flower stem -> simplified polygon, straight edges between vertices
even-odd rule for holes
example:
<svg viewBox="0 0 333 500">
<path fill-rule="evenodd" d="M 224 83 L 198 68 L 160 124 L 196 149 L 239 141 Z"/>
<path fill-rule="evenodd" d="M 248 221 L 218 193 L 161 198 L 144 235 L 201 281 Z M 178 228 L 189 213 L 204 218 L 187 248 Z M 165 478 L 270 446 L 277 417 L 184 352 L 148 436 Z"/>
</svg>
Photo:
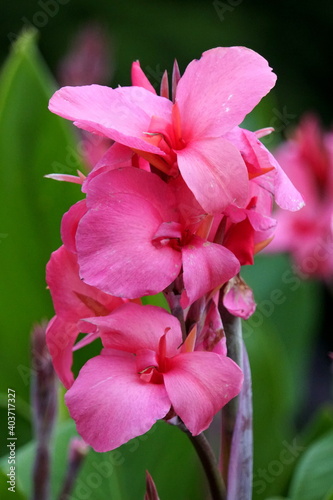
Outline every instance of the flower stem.
<svg viewBox="0 0 333 500">
<path fill-rule="evenodd" d="M 33 413 L 34 431 L 37 444 L 36 454 L 33 469 L 33 487 L 32 500 L 48 500 L 50 497 L 50 464 L 51 460 L 50 445 L 52 433 L 54 428 L 57 411 L 57 385 L 56 378 L 50 355 L 47 349 L 45 339 L 46 324 L 42 324 L 35 326 L 32 332 L 32 362 L 33 374 L 31 384 L 31 397 Z"/>
<path fill-rule="evenodd" d="M 190 439 L 199 457 L 205 472 L 209 484 L 212 500 L 226 500 L 226 492 L 223 480 L 221 476 L 215 456 L 209 443 L 203 433 L 202 433 L 194 437 L 181 421 L 178 426 Z"/>
<path fill-rule="evenodd" d="M 222 409 L 222 434 L 221 461 L 222 475 L 226 485 L 228 482 L 228 473 L 232 441 L 236 420 L 239 403 L 239 397 L 237 396 L 227 403 Z M 242 366 L 242 336 L 241 319 L 229 313 L 229 311 L 223 306 L 222 301 L 220 301 L 219 308 L 226 336 L 227 348 L 227 354 L 232 360 L 236 362 L 238 366 Z"/>
</svg>

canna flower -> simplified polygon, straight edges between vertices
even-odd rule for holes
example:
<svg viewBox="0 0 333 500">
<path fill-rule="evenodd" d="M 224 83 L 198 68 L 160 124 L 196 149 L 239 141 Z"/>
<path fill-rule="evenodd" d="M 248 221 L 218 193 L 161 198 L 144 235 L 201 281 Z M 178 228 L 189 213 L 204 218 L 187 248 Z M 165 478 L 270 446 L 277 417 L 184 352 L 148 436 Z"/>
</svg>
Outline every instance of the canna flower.
<svg viewBox="0 0 333 500">
<path fill-rule="evenodd" d="M 87 191 L 87 211 L 77 225 L 76 238 L 76 245 L 81 278 L 87 283 L 109 294 L 132 299 L 161 292 L 175 280 L 182 271 L 184 287 L 181 302 L 184 308 L 203 295 L 220 286 L 238 273 L 240 265 L 233 253 L 222 245 L 208 241 L 205 226 L 209 219 L 186 186 L 179 177 L 174 184 L 166 183 L 153 173 L 131 167 L 108 171 L 95 176 L 89 183 Z M 66 233 L 73 234 L 75 230 L 69 227 Z"/>
<path fill-rule="evenodd" d="M 294 132 L 290 139 L 280 146 L 276 152 L 276 157 L 290 178 L 302 193 L 306 206 L 298 213 L 286 214 L 282 211 L 276 211 L 274 215 L 278 222 L 274 239 L 268 250 L 277 252 L 284 251 L 290 253 L 295 263 L 295 270 L 305 277 L 310 275 L 330 280 L 333 275 L 333 132 L 324 133 L 316 116 L 309 115 L 304 117 L 299 126 Z"/>
<path fill-rule="evenodd" d="M 213 352 L 192 350 L 195 344 L 195 329 L 182 344 L 181 328 L 177 319 L 161 308 L 128 303 L 121 306 L 109 316 L 88 319 L 89 323 L 98 327 L 104 348 L 100 355 L 89 360 L 83 367 L 74 383 L 68 391 L 65 397 L 71 416 L 76 422 L 78 432 L 96 451 L 103 452 L 114 449 L 131 439 L 148 431 L 157 420 L 178 415 L 192 434 L 197 435 L 209 426 L 214 416 L 229 400 L 237 395 L 241 388 L 243 376 L 241 370 L 229 357 Z"/>
<path fill-rule="evenodd" d="M 95 85 L 78 87 L 65 87 L 56 92 L 50 101 L 49 108 L 53 112 L 72 121 L 80 128 L 111 139 L 130 148 L 167 175 L 174 177 L 179 172 L 199 203 L 207 213 L 220 213 L 229 203 L 244 208 L 248 196 L 249 178 L 247 167 L 238 148 L 226 137 L 274 86 L 276 78 L 269 67 L 266 60 L 256 53 L 243 47 L 220 48 L 205 51 L 200 60 L 191 62 L 174 86 L 174 103 L 167 98 L 166 84 L 162 84 L 162 97 L 157 95 L 136 64 L 132 70 L 133 80 L 138 86 L 113 88 Z"/>
</svg>

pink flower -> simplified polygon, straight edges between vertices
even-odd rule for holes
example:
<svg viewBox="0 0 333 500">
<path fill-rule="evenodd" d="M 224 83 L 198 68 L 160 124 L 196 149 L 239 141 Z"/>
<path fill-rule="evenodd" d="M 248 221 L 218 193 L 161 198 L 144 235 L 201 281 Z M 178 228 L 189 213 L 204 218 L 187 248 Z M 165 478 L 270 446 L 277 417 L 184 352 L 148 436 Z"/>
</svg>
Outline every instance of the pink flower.
<svg viewBox="0 0 333 500">
<path fill-rule="evenodd" d="M 279 147 L 275 154 L 290 178 L 302 193 L 306 206 L 300 212 L 289 214 L 279 211 L 275 213 L 278 223 L 274 239 L 269 247 L 269 251 L 285 251 L 291 254 L 296 264 L 297 271 L 305 276 L 311 275 L 327 279 L 331 279 L 333 275 L 333 133 L 323 133 L 316 117 L 309 115 L 304 118 L 290 139 Z"/>
<path fill-rule="evenodd" d="M 65 387 L 70 387 L 74 379 L 71 370 L 73 359 L 73 348 L 80 331 L 78 323 L 81 319 L 93 316 L 107 315 L 125 301 L 122 299 L 108 295 L 84 283 L 79 277 L 76 255 L 62 246 L 52 254 L 46 270 L 46 278 L 52 297 L 56 315 L 49 323 L 46 334 L 47 345 L 50 352 L 55 370 Z M 90 324 L 90 328 L 83 333 L 91 333 L 81 342 L 81 346 L 93 341 L 99 335 L 95 333 L 96 328 Z"/>
<path fill-rule="evenodd" d="M 190 344 L 191 334 L 183 345 L 179 321 L 164 310 L 153 306 L 141 306 L 134 304 L 125 304 L 117 309 L 112 315 L 88 320 L 98 327 L 104 347 L 101 355 L 90 359 L 83 367 L 74 383 L 66 395 L 66 403 L 72 417 L 76 422 L 79 435 L 97 451 L 102 452 L 114 449 L 131 439 L 148 431 L 156 421 L 177 414 L 193 435 L 197 435 L 209 426 L 214 415 L 231 399 L 239 393 L 242 383 L 242 371 L 230 358 L 213 352 L 193 351 Z"/>
<path fill-rule="evenodd" d="M 178 82 L 174 103 L 164 97 L 155 95 L 151 86 L 139 73 L 133 76 L 140 86 L 112 88 L 95 85 L 80 87 L 65 87 L 56 92 L 50 101 L 50 110 L 74 122 L 76 126 L 112 139 L 136 151 L 153 165 L 173 177 L 179 170 L 186 183 L 206 212 L 218 213 L 231 203 L 243 208 L 248 195 L 248 170 L 237 147 L 224 136 L 237 126 L 261 99 L 274 85 L 276 78 L 263 58 L 251 50 L 241 47 L 213 48 L 204 53 L 200 60 L 191 62 Z"/>
<path fill-rule="evenodd" d="M 207 240 L 207 236 L 201 230 L 207 217 L 186 186 L 179 177 L 174 184 L 166 183 L 153 173 L 130 167 L 110 171 L 97 175 L 90 181 L 87 191 L 87 212 L 79 221 L 76 236 L 76 244 L 81 277 L 87 283 L 107 293 L 121 297 L 134 298 L 161 292 L 175 280 L 182 270 L 185 290 L 182 297 L 182 306 L 186 307 L 204 294 L 226 282 L 239 271 L 239 262 L 231 252 L 223 246 Z"/>
</svg>

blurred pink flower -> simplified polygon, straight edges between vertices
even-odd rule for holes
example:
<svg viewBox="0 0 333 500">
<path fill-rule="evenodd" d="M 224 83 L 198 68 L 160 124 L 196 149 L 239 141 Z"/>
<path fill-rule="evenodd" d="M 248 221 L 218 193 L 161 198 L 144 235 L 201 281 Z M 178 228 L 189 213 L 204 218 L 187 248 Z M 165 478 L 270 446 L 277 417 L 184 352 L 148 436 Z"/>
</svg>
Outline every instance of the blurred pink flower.
<svg viewBox="0 0 333 500">
<path fill-rule="evenodd" d="M 101 24 L 91 22 L 79 30 L 74 37 L 67 53 L 62 59 L 59 64 L 57 74 L 58 80 L 62 86 L 69 85 L 76 86 L 89 85 L 94 83 L 103 84 L 107 84 L 111 79 L 114 72 L 114 59 L 111 40 L 108 33 Z M 112 140 L 108 138 L 94 135 L 81 131 L 80 151 L 89 169 L 93 168 L 106 151 L 112 145 Z"/>
<path fill-rule="evenodd" d="M 288 141 L 281 145 L 275 153 L 278 160 L 292 181 L 302 194 L 305 201 L 305 207 L 300 212 L 289 214 L 277 210 L 274 215 L 278 222 L 274 238 L 267 251 L 290 252 L 295 262 L 296 270 L 305 277 L 311 275 L 330 280 L 333 275 L 333 132 L 326 133 L 322 130 L 318 120 L 315 116 L 309 115 L 304 117 L 299 126 Z"/>
<path fill-rule="evenodd" d="M 96 451 L 103 452 L 114 449 L 131 439 L 148 431 L 157 420 L 178 415 L 192 434 L 197 435 L 209 426 L 214 416 L 227 402 L 238 394 L 241 388 L 243 377 L 241 370 L 230 358 L 213 352 L 193 351 L 193 334 L 189 335 L 183 345 L 180 325 L 177 319 L 161 308 L 134 304 L 125 304 L 108 316 L 90 319 L 89 323 L 98 326 L 104 349 L 100 355 L 89 360 L 83 367 L 65 397 L 72 418 L 76 421 L 78 432 Z"/>
<path fill-rule="evenodd" d="M 105 84 L 111 79 L 114 69 L 112 49 L 112 45 L 108 34 L 100 24 L 96 23 L 89 23 L 77 31 L 74 37 L 67 53 L 60 62 L 57 73 L 58 79 L 61 85 L 89 85 L 94 83 Z"/>
<path fill-rule="evenodd" d="M 248 195 L 248 170 L 237 147 L 224 136 L 237 126 L 261 99 L 274 85 L 276 78 L 269 67 L 266 60 L 256 53 L 243 47 L 220 48 L 206 51 L 200 59 L 191 62 L 178 82 L 173 103 L 165 97 L 157 96 L 148 81 L 138 74 L 136 78 L 140 86 L 112 88 L 95 85 L 80 87 L 65 87 L 56 92 L 50 101 L 49 107 L 51 111 L 71 120 L 80 128 L 112 139 L 135 150 L 153 165 L 171 176 L 176 175 L 178 170 L 202 207 L 209 213 L 218 213 L 231 203 L 243 208 Z"/>
</svg>

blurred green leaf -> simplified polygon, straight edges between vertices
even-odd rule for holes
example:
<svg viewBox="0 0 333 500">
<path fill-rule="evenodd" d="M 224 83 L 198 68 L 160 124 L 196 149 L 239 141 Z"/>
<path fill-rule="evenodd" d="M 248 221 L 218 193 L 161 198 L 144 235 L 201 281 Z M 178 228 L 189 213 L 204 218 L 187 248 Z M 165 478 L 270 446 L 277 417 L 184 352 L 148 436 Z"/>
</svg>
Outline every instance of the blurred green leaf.
<svg viewBox="0 0 333 500">
<path fill-rule="evenodd" d="M 323 500 L 333 500 L 333 486 L 324 498 Z"/>
<path fill-rule="evenodd" d="M 291 500 L 286 497 L 278 496 L 273 496 L 275 497 L 271 497 L 264 499 L 267 500 Z"/>
<path fill-rule="evenodd" d="M 290 490 L 290 494 L 291 500 L 323 500 L 332 494 L 333 470 L 333 431 L 323 437 L 312 445 L 308 449 L 303 455 L 295 471 Z"/>
<path fill-rule="evenodd" d="M 131 500 L 135 498 L 143 498 L 145 490 L 145 471 L 149 470 L 154 479 L 159 492 L 162 498 L 201 500 L 204 496 L 203 489 L 205 482 L 205 478 L 193 448 L 186 435 L 177 428 L 159 421 L 149 432 L 132 440 L 116 450 L 106 453 L 100 453 L 90 450 L 77 479 L 71 499 L 94 498 L 94 500 Z M 77 436 L 73 420 L 58 425 L 56 431 L 52 446 L 51 497 L 55 500 L 61 488 L 67 464 L 68 445 L 71 437 Z M 30 443 L 20 449 L 17 454 L 18 474 L 17 479 L 24 492 L 30 497 L 32 489 L 31 479 L 35 452 L 35 443 Z M 0 462 L 1 469 L 5 470 L 6 466 L 5 456 Z"/>
<path fill-rule="evenodd" d="M 265 255 L 257 258 L 254 266 L 247 266 L 242 273 L 245 279 L 254 290 L 257 307 L 256 311 L 252 317 L 244 323 L 243 330 L 245 338 L 256 336 L 258 332 L 270 331 L 270 337 L 278 338 L 288 366 L 291 388 L 290 412 L 292 418 L 299 412 L 307 394 L 308 385 L 306 379 L 309 368 L 310 357 L 318 331 L 318 321 L 321 317 L 322 296 L 319 284 L 312 281 L 303 281 L 293 272 L 288 257 L 284 255 Z"/>
<path fill-rule="evenodd" d="M 0 370 L 0 390 L 6 392 L 8 385 L 24 400 L 29 402 L 29 386 L 31 375 L 29 352 L 29 334 L 34 322 L 53 315 L 52 305 L 45 283 L 45 265 L 52 251 L 60 245 L 60 222 L 62 214 L 81 197 L 79 186 L 45 179 L 43 175 L 54 172 L 74 173 L 80 164 L 74 136 L 68 123 L 48 112 L 48 100 L 55 89 L 55 85 L 36 48 L 35 33 L 27 32 L 14 45 L 0 75 L 0 154 L 1 158 L 0 181 L 0 254 L 2 269 L 0 285 L 0 295 L 2 310 L 0 321 L 1 337 L 0 348 L 3 355 Z M 21 432 L 21 444 L 30 437 Z"/>
<path fill-rule="evenodd" d="M 115 500 L 131 500 L 135 498 L 143 498 L 145 490 L 145 471 L 148 469 L 154 480 L 161 499 L 183 500 L 187 498 L 194 500 L 200 500 L 206 496 L 203 490 L 207 485 L 205 477 L 195 451 L 187 436 L 177 428 L 164 422 L 160 421 L 145 435 L 134 439 L 114 452 L 119 451 L 123 457 L 123 463 L 119 470 L 119 483 L 122 494 L 119 498 L 115 497 Z"/>
<path fill-rule="evenodd" d="M 292 393 L 291 374 L 283 344 L 279 338 L 271 330 L 267 329 L 259 329 L 252 335 L 245 340 L 249 356 L 252 374 L 253 394 L 253 421 L 254 443 L 253 492 L 253 500 L 266 499 L 268 495 L 279 494 L 283 489 L 290 465 L 281 463 L 280 456 L 284 451 L 288 443 L 292 441 L 293 427 L 289 417 Z M 278 462 L 279 474 L 275 475 L 275 471 L 271 471 L 272 462 Z"/>
<path fill-rule="evenodd" d="M 333 430 L 333 405 L 326 405 L 317 410 L 308 425 L 303 429 L 301 434 L 302 444 L 307 447 L 313 443 L 324 435 Z"/>
<path fill-rule="evenodd" d="M 295 423 L 307 394 L 308 384 L 306 383 L 310 357 L 317 332 L 321 296 L 316 283 L 310 282 L 302 282 L 292 271 L 289 260 L 285 255 L 265 255 L 256 257 L 255 266 L 247 266 L 242 273 L 245 279 L 254 290 L 257 307 L 255 314 L 243 324 L 243 332 L 249 355 L 253 379 L 254 431 L 254 477 L 253 500 L 263 500 L 270 496 L 284 493 L 294 466 L 297 462 L 298 456 L 289 464 L 275 465 L 279 473 L 274 475 L 272 463 L 281 462 L 280 455 L 285 448 L 285 444 L 292 444 L 296 436 Z"/>
</svg>

